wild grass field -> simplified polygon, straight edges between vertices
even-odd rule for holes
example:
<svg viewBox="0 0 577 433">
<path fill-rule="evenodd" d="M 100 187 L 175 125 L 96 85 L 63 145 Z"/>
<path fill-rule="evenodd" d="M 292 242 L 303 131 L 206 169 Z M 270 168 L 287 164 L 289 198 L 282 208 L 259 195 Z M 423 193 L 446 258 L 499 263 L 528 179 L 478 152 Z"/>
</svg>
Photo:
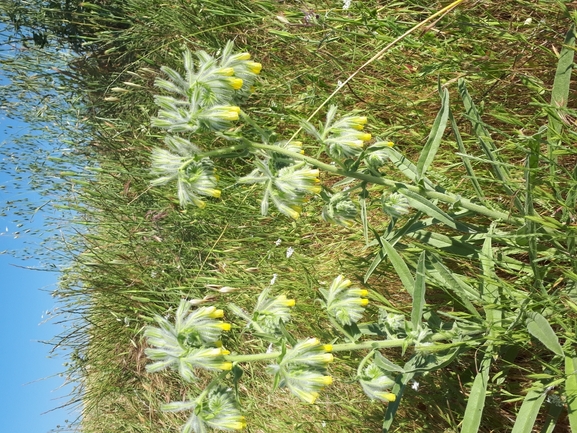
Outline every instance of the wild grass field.
<svg viewBox="0 0 577 433">
<path fill-rule="evenodd" d="M 312 405 L 296 398 L 286 386 L 275 389 L 265 362 L 238 362 L 222 383 L 233 390 L 249 432 L 577 432 L 577 301 L 576 208 L 577 192 L 575 87 L 571 79 L 575 41 L 575 3 L 562 1 L 383 1 L 293 1 L 97 0 L 93 2 L 4 2 L 5 21 L 26 44 L 19 61 L 4 64 L 21 85 L 21 109 L 44 95 L 47 112 L 67 111 L 77 123 L 58 126 L 75 138 L 61 155 L 52 154 L 45 169 L 59 178 L 57 207 L 74 210 L 74 227 L 58 246 L 67 264 L 56 292 L 69 327 L 54 345 L 67 353 L 66 377 L 77 385 L 69 403 L 80 415 L 70 428 L 90 433 L 178 432 L 191 413 L 162 411 L 163 404 L 195 398 L 214 382 L 215 371 L 198 371 L 196 381 L 184 382 L 177 371 L 148 372 L 150 345 L 143 334 L 160 316 L 173 321 L 181 299 L 223 310 L 231 329 L 221 337 L 228 359 L 286 349 L 311 336 L 336 348 L 327 372 L 333 379 Z M 206 207 L 181 206 L 175 183 L 152 186 L 151 157 L 155 148 L 166 148 L 164 131 L 150 124 L 158 114 L 159 79 L 168 79 L 162 66 L 184 73 L 183 52 L 202 50 L 217 57 L 228 40 L 263 66 L 249 97 L 240 105 L 245 116 L 219 133 L 180 133 L 208 154 L 231 147 L 242 133 L 256 142 L 266 133 L 271 141 L 299 139 L 310 167 L 320 167 L 321 194 L 310 194 L 296 220 L 270 206 L 266 215 L 261 214 L 262 188 L 238 182 L 263 154 L 254 152 L 215 161 L 220 197 L 205 198 Z M 366 118 L 367 148 L 375 143 L 393 143 L 378 169 L 363 165 L 367 150 L 335 162 L 324 145 L 302 131 L 302 120 L 323 123 L 330 105 Z M 359 323 L 341 328 L 319 300 L 338 274 L 367 291 L 369 302 Z M 269 286 L 272 294 L 296 300 L 290 319 L 274 338 L 255 331 L 235 311 L 250 314 L 260 293 Z M 397 366 L 391 387 L 396 401 L 370 400 L 357 380 L 376 351 Z M 45 82 L 31 74 L 66 46 L 76 53 Z M 349 194 L 353 214 L 325 210 L 338 192 Z M 395 215 L 388 194 L 400 192 L 410 205 Z M 404 328 L 392 334 L 386 318 L 405 316 Z M 66 99 L 69 108 L 53 102 Z"/>
</svg>

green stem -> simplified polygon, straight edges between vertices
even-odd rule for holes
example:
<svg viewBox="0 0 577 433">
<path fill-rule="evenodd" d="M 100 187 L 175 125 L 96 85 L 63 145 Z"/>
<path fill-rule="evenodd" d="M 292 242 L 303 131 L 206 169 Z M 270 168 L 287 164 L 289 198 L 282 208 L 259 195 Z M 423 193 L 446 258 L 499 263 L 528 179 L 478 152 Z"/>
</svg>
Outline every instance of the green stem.
<svg viewBox="0 0 577 433">
<path fill-rule="evenodd" d="M 491 209 L 485 206 L 474 203 L 467 199 L 455 194 L 429 189 L 416 185 L 412 185 L 386 178 L 373 176 L 362 172 L 344 170 L 333 165 L 322 162 L 315 158 L 285 149 L 278 146 L 254 142 L 243 138 L 241 143 L 225 148 L 218 149 L 201 153 L 182 164 L 180 171 L 187 167 L 192 161 L 207 157 L 224 157 L 237 156 L 251 149 L 260 149 L 282 154 L 297 160 L 304 161 L 315 167 L 332 174 L 357 179 L 372 184 L 386 186 L 400 192 L 409 191 L 419 194 L 430 199 L 437 200 L 450 205 L 456 205 L 480 215 L 484 215 L 494 220 L 500 220 L 510 224 L 520 226 L 524 224 L 524 219 L 512 216 L 508 213 Z"/>
<path fill-rule="evenodd" d="M 347 171 L 332 165 L 324 163 L 314 158 L 276 146 L 259 143 L 250 143 L 251 147 L 271 151 L 289 156 L 297 160 L 301 160 L 327 172 L 342 176 L 353 178 L 374 184 L 390 187 L 402 193 L 405 190 L 414 192 L 430 199 L 434 199 L 452 205 L 456 204 L 460 207 L 490 218 L 494 220 L 501 220 L 510 224 L 517 225 L 523 225 L 524 221 L 522 218 L 514 217 L 507 213 L 490 209 L 488 207 L 474 203 L 469 200 L 454 194 L 423 188 L 422 186 L 411 185 L 385 178 L 377 177 L 368 174 L 355 171 Z"/>
<path fill-rule="evenodd" d="M 389 339 L 387 340 L 371 340 L 358 343 L 345 343 L 332 345 L 332 352 L 352 351 L 372 349 L 381 349 L 399 347 L 403 347 L 407 339 Z M 226 361 L 235 362 L 254 362 L 270 360 L 279 358 L 283 352 L 277 351 L 275 352 L 254 354 L 248 355 L 227 355 L 224 357 Z M 438 333 L 431 336 L 431 341 L 434 342 L 446 340 L 456 337 L 456 335 L 448 333 Z M 471 343 L 471 341 L 461 341 L 452 343 L 440 345 L 442 350 L 457 346 Z M 435 351 L 437 345 L 424 345 L 415 345 L 416 349 L 424 351 Z M 475 331 L 466 333 L 469 335 L 479 334 L 485 331 Z"/>
</svg>

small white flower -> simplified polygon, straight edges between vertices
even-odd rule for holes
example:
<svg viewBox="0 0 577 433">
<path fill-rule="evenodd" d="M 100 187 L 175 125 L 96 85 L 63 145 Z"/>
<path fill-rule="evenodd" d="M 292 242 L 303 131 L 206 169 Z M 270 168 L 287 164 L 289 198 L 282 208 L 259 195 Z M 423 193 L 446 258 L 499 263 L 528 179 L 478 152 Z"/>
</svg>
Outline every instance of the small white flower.
<svg viewBox="0 0 577 433">
<path fill-rule="evenodd" d="M 419 382 L 415 381 L 414 380 L 411 386 L 411 387 L 413 390 L 418 391 L 419 386 Z"/>
<path fill-rule="evenodd" d="M 353 0 L 343 0 L 343 5 L 342 9 L 344 10 L 348 10 L 350 8 L 352 1 Z"/>
<path fill-rule="evenodd" d="M 286 255 L 287 260 L 289 258 L 293 255 L 294 251 L 295 250 L 291 247 L 287 248 Z"/>
<path fill-rule="evenodd" d="M 282 241 L 280 238 L 276 240 L 275 243 L 275 244 L 277 247 L 281 245 Z"/>
<path fill-rule="evenodd" d="M 274 273 L 272 278 L 270 282 L 270 286 L 274 285 L 276 281 L 278 275 L 275 273 Z"/>
<path fill-rule="evenodd" d="M 340 80 L 338 80 L 337 83 L 337 89 L 339 89 L 345 84 Z"/>
<path fill-rule="evenodd" d="M 531 17 L 527 18 L 524 22 L 524 25 L 530 25 L 532 22 L 532 18 Z"/>
</svg>

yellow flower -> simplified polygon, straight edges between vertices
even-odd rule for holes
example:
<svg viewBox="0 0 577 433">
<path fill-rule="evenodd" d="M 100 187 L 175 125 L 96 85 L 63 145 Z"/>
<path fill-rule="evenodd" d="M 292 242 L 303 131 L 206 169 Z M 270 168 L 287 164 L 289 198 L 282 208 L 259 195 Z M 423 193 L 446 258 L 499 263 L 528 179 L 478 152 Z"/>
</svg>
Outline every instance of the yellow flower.
<svg viewBox="0 0 577 433">
<path fill-rule="evenodd" d="M 243 83 L 243 80 L 240 78 L 233 77 L 226 79 L 234 90 L 238 90 L 242 87 Z"/>
<path fill-rule="evenodd" d="M 230 67 L 225 67 L 227 68 L 221 68 L 215 71 L 215 74 L 226 76 L 233 76 L 234 74 L 234 69 Z"/>
<path fill-rule="evenodd" d="M 262 64 L 260 63 L 250 61 L 246 63 L 246 64 L 249 70 L 254 74 L 258 74 L 261 72 L 262 68 Z"/>
</svg>

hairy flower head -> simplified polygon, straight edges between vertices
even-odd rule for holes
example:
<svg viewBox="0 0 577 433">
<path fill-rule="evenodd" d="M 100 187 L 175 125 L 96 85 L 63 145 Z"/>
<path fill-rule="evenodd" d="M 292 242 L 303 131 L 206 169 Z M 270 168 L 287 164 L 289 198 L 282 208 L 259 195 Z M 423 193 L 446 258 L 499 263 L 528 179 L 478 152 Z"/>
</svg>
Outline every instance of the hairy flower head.
<svg viewBox="0 0 577 433">
<path fill-rule="evenodd" d="M 328 314 L 334 318 L 340 325 L 351 325 L 361 319 L 364 312 L 364 308 L 370 301 L 365 298 L 369 292 L 367 290 L 350 287 L 352 283 L 341 274 L 333 280 L 329 289 L 319 289 L 325 300 Z"/>
</svg>

